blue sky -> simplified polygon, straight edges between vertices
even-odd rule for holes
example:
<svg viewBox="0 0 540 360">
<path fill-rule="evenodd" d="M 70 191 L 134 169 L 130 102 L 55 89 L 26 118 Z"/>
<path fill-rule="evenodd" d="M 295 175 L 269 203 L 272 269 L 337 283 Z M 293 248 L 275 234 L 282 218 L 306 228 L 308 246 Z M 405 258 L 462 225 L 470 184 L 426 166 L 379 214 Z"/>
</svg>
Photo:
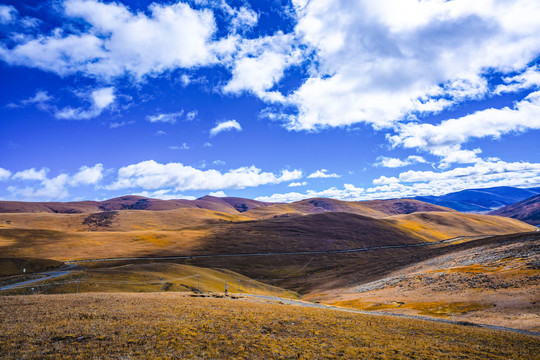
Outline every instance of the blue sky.
<svg viewBox="0 0 540 360">
<path fill-rule="evenodd" d="M 0 199 L 8 200 L 47 201 L 98 200 L 132 193 L 157 198 L 195 198 L 208 194 L 246 197 L 269 201 L 291 201 L 318 196 L 350 200 L 435 195 L 471 188 L 507 185 L 522 187 L 540 186 L 540 1 L 397 0 L 366 1 L 313 0 L 237 1 L 214 0 L 166 1 L 161 2 L 141 1 L 55 0 L 51 1 L 0 1 Z"/>
</svg>

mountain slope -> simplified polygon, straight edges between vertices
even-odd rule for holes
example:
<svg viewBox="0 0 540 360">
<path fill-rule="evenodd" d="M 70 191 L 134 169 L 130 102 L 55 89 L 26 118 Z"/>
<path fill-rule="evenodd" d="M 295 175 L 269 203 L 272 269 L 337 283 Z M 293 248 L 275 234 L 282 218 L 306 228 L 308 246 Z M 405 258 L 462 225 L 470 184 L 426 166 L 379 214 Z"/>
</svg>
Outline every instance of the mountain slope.
<svg viewBox="0 0 540 360">
<path fill-rule="evenodd" d="M 540 188 L 532 188 L 526 189 L 511 187 L 492 187 L 494 188 L 476 189 L 470 189 L 438 196 L 424 196 L 414 197 L 418 200 L 451 208 L 463 212 L 487 212 L 522 200 L 535 195 L 540 194 Z"/>
<path fill-rule="evenodd" d="M 311 198 L 287 204 L 275 204 L 256 208 L 245 213 L 244 215 L 259 219 L 264 219 L 283 216 L 293 216 L 315 214 L 329 212 L 342 212 L 376 218 L 382 218 L 391 215 L 402 214 L 406 214 L 419 211 L 447 211 L 452 212 L 452 209 L 446 208 L 412 199 L 396 199 L 365 201 L 343 201 L 327 198 Z"/>
<path fill-rule="evenodd" d="M 153 199 L 140 196 L 128 195 L 103 201 L 61 202 L 30 202 L 0 201 L 0 213 L 38 213 L 42 212 L 53 213 L 84 213 L 104 211 L 133 210 L 139 210 L 162 211 L 184 208 L 199 208 L 230 213 L 237 213 L 246 211 L 261 206 L 266 206 L 271 204 L 249 199 L 206 196 L 195 200 L 175 199 L 177 200 L 167 200 Z"/>
<path fill-rule="evenodd" d="M 496 215 L 508 217 L 520 220 L 527 223 L 534 225 L 540 224 L 540 195 L 537 195 L 516 203 L 515 203 L 494 211 L 489 214 Z"/>
</svg>

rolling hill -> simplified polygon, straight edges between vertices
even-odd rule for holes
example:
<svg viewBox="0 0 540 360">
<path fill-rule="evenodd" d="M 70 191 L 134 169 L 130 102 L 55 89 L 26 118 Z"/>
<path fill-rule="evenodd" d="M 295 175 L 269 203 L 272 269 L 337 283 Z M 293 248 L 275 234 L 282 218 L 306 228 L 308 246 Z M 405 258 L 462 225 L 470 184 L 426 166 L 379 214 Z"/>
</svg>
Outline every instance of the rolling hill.
<svg viewBox="0 0 540 360">
<path fill-rule="evenodd" d="M 451 208 L 462 212 L 485 213 L 496 209 L 525 199 L 535 195 L 540 194 L 540 187 L 530 188 L 526 189 L 511 187 L 492 187 L 494 188 L 470 189 L 438 196 L 426 196 L 414 197 L 418 200 L 434 204 Z"/>
<path fill-rule="evenodd" d="M 68 214 L 107 211 L 130 210 L 142 210 L 159 211 L 172 210 L 182 208 L 197 208 L 232 213 L 243 212 L 261 206 L 266 206 L 270 204 L 254 200 L 230 197 L 226 198 L 207 196 L 194 200 L 186 200 L 182 199 L 172 200 L 166 200 L 154 199 L 138 196 L 129 195 L 103 201 L 59 202 L 32 202 L 0 201 L 0 213 L 64 213 Z"/>
<path fill-rule="evenodd" d="M 520 220 L 527 223 L 534 225 L 540 225 L 540 195 L 537 195 L 524 200 L 504 207 L 494 211 L 490 212 L 491 215 L 495 215 L 508 217 Z"/>
</svg>

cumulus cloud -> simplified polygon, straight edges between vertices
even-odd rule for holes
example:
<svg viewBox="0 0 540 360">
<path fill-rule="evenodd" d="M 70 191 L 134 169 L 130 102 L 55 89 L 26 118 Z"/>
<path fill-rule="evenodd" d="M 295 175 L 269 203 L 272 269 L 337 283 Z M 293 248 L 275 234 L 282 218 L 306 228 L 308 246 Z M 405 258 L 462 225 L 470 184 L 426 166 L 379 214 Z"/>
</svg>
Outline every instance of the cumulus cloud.
<svg viewBox="0 0 540 360">
<path fill-rule="evenodd" d="M 9 170 L 2 168 L 0 168 L 0 181 L 3 181 L 9 179 L 11 175 L 11 172 Z"/>
<path fill-rule="evenodd" d="M 223 89 L 225 93 L 235 93 L 250 92 L 266 100 L 273 102 L 285 102 L 285 97 L 277 91 L 270 91 L 272 87 L 282 79 L 285 69 L 295 64 L 299 63 L 302 59 L 302 52 L 294 46 L 294 35 L 278 32 L 273 35 L 255 39 L 243 39 L 239 44 L 239 51 L 235 54 L 232 69 L 232 78 Z"/>
<path fill-rule="evenodd" d="M 215 63 L 221 51 L 226 50 L 226 46 L 218 41 L 212 42 L 216 27 L 213 13 L 208 9 L 196 10 L 185 3 L 179 2 L 171 5 L 152 3 L 146 12 L 133 12 L 126 6 L 117 2 L 105 3 L 95 0 L 66 0 L 61 4 L 66 19 L 76 21 L 83 20 L 87 26 L 87 32 L 72 31 L 69 26 L 65 29 L 57 29 L 49 35 L 40 35 L 34 38 L 23 36 L 18 43 L 11 47 L 0 46 L 0 57 L 9 64 L 33 67 L 63 75 L 78 73 L 82 73 L 88 76 L 107 78 L 118 76 L 128 73 L 138 78 L 148 75 L 158 74 L 174 68 L 188 68 Z"/>
<path fill-rule="evenodd" d="M 82 120 L 91 119 L 99 116 L 102 112 L 113 104 L 116 98 L 114 93 L 115 89 L 114 87 L 103 87 L 105 88 L 100 88 L 93 91 L 89 94 L 88 99 L 91 103 L 90 107 L 86 108 L 82 107 L 74 108 L 70 106 L 65 107 L 56 111 L 55 115 L 58 119 L 73 120 Z"/>
<path fill-rule="evenodd" d="M 326 169 L 320 169 L 308 175 L 308 178 L 338 178 L 342 176 L 335 173 L 328 173 L 328 170 Z"/>
<path fill-rule="evenodd" d="M 226 131 L 230 131 L 234 130 L 238 131 L 242 131 L 242 128 L 240 124 L 235 120 L 229 120 L 227 121 L 219 122 L 215 127 L 210 130 L 210 136 L 212 137 L 222 132 Z"/>
<path fill-rule="evenodd" d="M 173 113 L 161 113 L 149 116 L 146 117 L 147 120 L 153 123 L 158 123 L 158 122 L 174 124 L 175 123 L 181 118 L 184 112 L 182 109 L 181 111 Z"/>
<path fill-rule="evenodd" d="M 18 11 L 12 6 L 10 5 L 1 5 L 0 3 L 0 24 L 7 24 L 12 23 L 16 19 Z"/>
<path fill-rule="evenodd" d="M 359 201 L 377 199 L 402 198 L 431 195 L 439 195 L 471 188 L 483 188 L 500 186 L 529 187 L 540 186 L 540 163 L 517 162 L 509 163 L 498 161 L 491 162 L 483 161 L 467 167 L 455 168 L 451 170 L 439 172 L 429 171 L 409 171 L 401 173 L 398 177 L 390 177 L 382 176 L 372 181 L 375 186 L 367 188 L 357 187 L 351 184 L 345 184 L 343 188 L 334 187 L 323 190 L 308 190 L 303 193 L 296 192 L 278 193 L 268 196 L 257 197 L 255 200 L 273 202 L 289 202 L 316 197 L 328 197 L 342 200 Z"/>
<path fill-rule="evenodd" d="M 103 178 L 103 164 L 97 164 L 92 167 L 85 166 L 81 167 L 77 173 L 70 178 L 69 185 L 74 186 L 96 184 Z"/>
<path fill-rule="evenodd" d="M 314 0 L 309 2 L 295 1 L 295 8 L 298 21 L 294 32 L 297 39 L 315 54 L 315 61 L 310 69 L 310 76 L 298 89 L 284 99 L 284 105 L 294 106 L 297 110 L 282 118 L 288 122 L 288 128 L 296 130 L 315 130 L 326 127 L 346 126 L 364 121 L 378 129 L 391 126 L 415 113 L 436 113 L 466 100 L 483 98 L 490 93 L 486 73 L 493 71 L 510 73 L 524 69 L 540 53 L 540 44 L 537 40 L 540 24 L 536 19 L 540 17 L 540 5 L 524 0 L 509 3 L 486 0 L 476 1 L 473 6 L 466 0 L 444 1 L 387 0 L 369 1 Z"/>
<path fill-rule="evenodd" d="M 32 168 L 17 172 L 12 176 L 12 180 L 20 181 L 24 183 L 33 182 L 37 182 L 37 185 L 28 185 L 23 187 L 12 185 L 7 188 L 13 198 L 27 200 L 59 200 L 64 199 L 69 196 L 69 188 L 87 185 L 97 185 L 103 178 L 103 164 L 97 164 L 92 167 L 83 166 L 73 175 L 62 173 L 52 178 L 47 177 L 49 169 L 43 168 L 39 170 Z"/>
<path fill-rule="evenodd" d="M 530 94 L 521 101 L 517 102 L 512 108 L 506 107 L 499 109 L 486 109 L 458 118 L 446 120 L 438 124 L 418 123 L 410 123 L 401 125 L 397 131 L 397 135 L 387 137 L 394 147 L 399 146 L 420 149 L 442 157 L 442 168 L 452 163 L 472 163 L 480 160 L 477 155 L 482 151 L 480 149 L 466 150 L 461 148 L 461 145 L 472 139 L 489 137 L 497 139 L 506 134 L 523 132 L 530 129 L 540 129 L 540 92 L 538 91 Z"/>
<path fill-rule="evenodd" d="M 532 88 L 540 86 L 540 71 L 538 66 L 534 66 L 528 68 L 520 74 L 513 76 L 503 78 L 504 84 L 498 85 L 493 93 L 497 94 L 506 93 L 510 93 L 518 91 L 524 89 Z"/>
<path fill-rule="evenodd" d="M 420 156 L 412 155 L 403 160 L 398 158 L 394 158 L 381 156 L 377 158 L 378 162 L 374 165 L 390 168 L 394 168 L 407 166 L 412 164 L 421 163 L 426 163 L 426 160 Z"/>
<path fill-rule="evenodd" d="M 177 191 L 194 190 L 208 190 L 239 189 L 247 187 L 254 187 L 267 184 L 275 184 L 295 180 L 302 177 L 302 172 L 298 170 L 284 170 L 279 174 L 264 172 L 254 166 L 232 169 L 223 173 L 213 169 L 201 170 L 178 163 L 171 163 L 163 164 L 150 160 L 123 167 L 118 170 L 118 177 L 115 183 L 107 187 L 112 190 L 140 187 L 145 190 L 153 190 L 163 188 L 173 188 Z"/>
<path fill-rule="evenodd" d="M 36 180 L 40 181 L 46 179 L 47 173 L 49 170 L 45 168 L 39 169 L 41 170 L 37 170 L 34 168 L 30 168 L 32 169 L 28 169 L 21 171 L 18 172 L 13 175 L 13 179 L 20 180 Z"/>
</svg>

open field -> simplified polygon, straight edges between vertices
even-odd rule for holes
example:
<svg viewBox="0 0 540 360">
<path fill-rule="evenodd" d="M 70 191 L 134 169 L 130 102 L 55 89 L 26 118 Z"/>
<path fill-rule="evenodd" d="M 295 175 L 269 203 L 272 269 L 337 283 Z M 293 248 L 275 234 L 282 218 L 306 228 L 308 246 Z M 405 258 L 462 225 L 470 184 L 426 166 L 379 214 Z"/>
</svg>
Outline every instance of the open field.
<svg viewBox="0 0 540 360">
<path fill-rule="evenodd" d="M 3 291 L 1 295 L 20 294 L 56 294 L 92 292 L 184 292 L 223 293 L 227 284 L 229 292 L 244 293 L 291 298 L 298 298 L 298 294 L 293 291 L 286 290 L 251 279 L 226 269 L 214 269 L 170 263 L 156 262 L 121 265 L 112 265 L 96 268 L 82 268 L 74 270 L 63 276 L 18 288 Z"/>
<path fill-rule="evenodd" d="M 254 359 L 355 359 L 366 358 L 393 359 L 426 358 L 473 359 L 477 358 L 496 359 L 536 359 L 540 351 L 540 339 L 512 333 L 407 319 L 399 319 L 339 312 L 330 310 L 297 307 L 247 299 L 217 298 L 195 298 L 175 293 L 151 294 L 105 294 L 41 295 L 0 297 L 0 316 L 3 320 L 3 330 L 0 334 L 0 352 L 5 359 L 36 358 L 55 358 L 60 354 L 65 357 L 150 358 L 194 358 L 217 359 L 247 358 Z"/>
</svg>

